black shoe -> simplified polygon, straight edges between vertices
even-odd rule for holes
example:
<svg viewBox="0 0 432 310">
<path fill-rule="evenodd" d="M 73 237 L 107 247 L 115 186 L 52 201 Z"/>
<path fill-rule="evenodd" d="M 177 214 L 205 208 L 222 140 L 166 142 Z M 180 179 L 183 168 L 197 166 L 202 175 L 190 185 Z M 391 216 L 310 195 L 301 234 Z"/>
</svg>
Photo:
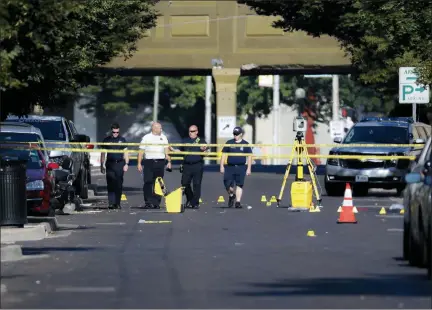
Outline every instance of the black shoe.
<svg viewBox="0 0 432 310">
<path fill-rule="evenodd" d="M 234 194 L 231 196 L 229 196 L 228 206 L 229 208 L 233 207 L 235 201 L 236 195 Z"/>
<path fill-rule="evenodd" d="M 117 209 L 122 209 L 121 205 L 120 204 L 116 204 L 115 207 Z"/>
<path fill-rule="evenodd" d="M 235 208 L 242 208 L 242 206 L 240 202 L 236 202 L 235 204 Z"/>
<path fill-rule="evenodd" d="M 193 209 L 199 209 L 199 205 L 195 205 L 190 207 Z"/>
<path fill-rule="evenodd" d="M 116 209 L 116 205 L 114 204 L 109 204 L 108 207 L 108 209 Z"/>
<path fill-rule="evenodd" d="M 184 205 L 184 208 L 192 208 L 191 204 L 188 200 Z"/>
<path fill-rule="evenodd" d="M 160 209 L 160 205 L 157 205 L 153 204 L 152 207 L 154 209 Z"/>
</svg>

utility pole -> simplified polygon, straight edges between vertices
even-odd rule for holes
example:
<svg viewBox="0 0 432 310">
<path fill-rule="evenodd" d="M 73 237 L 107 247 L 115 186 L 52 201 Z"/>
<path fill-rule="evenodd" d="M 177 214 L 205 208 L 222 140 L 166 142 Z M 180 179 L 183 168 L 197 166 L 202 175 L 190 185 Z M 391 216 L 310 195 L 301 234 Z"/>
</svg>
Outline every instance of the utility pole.
<svg viewBox="0 0 432 310">
<path fill-rule="evenodd" d="M 274 75 L 273 78 L 273 143 L 274 145 L 279 144 L 279 122 L 280 116 L 279 118 L 280 106 L 280 76 L 278 75 Z M 274 155 L 279 155 L 279 147 L 274 146 L 273 156 Z M 279 163 L 279 161 L 277 158 L 273 158 L 273 164 L 275 165 Z"/>
<path fill-rule="evenodd" d="M 211 142 L 212 133 L 211 131 L 212 125 L 211 112 L 212 108 L 211 105 L 212 83 L 212 76 L 206 76 L 205 97 L 205 138 L 206 142 L 210 144 Z M 206 159 L 204 164 L 209 164 L 210 160 Z"/>
<path fill-rule="evenodd" d="M 158 115 L 159 97 L 159 76 L 155 76 L 154 79 L 154 94 L 153 113 L 153 122 L 156 122 L 158 119 Z"/>
<path fill-rule="evenodd" d="M 333 116 L 332 117 L 333 121 L 338 121 L 339 119 L 339 76 L 337 75 L 332 75 L 332 112 Z"/>
</svg>

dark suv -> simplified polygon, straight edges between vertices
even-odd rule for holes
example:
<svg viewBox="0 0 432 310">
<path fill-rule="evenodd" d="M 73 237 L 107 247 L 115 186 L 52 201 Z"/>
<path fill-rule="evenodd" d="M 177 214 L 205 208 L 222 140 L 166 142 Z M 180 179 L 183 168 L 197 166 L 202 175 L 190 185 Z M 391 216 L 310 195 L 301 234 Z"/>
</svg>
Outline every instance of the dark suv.
<svg viewBox="0 0 432 310">
<path fill-rule="evenodd" d="M 334 143 L 353 144 L 419 144 L 419 147 L 390 147 L 386 146 L 366 147 L 337 147 L 330 150 L 330 155 L 388 156 L 419 156 L 427 137 L 419 136 L 419 132 L 425 133 L 430 132 L 430 126 L 422 123 L 415 123 L 409 118 L 368 117 L 355 124 L 343 139 L 335 138 Z M 410 167 L 410 160 L 406 159 L 385 160 L 368 158 L 360 159 L 328 159 L 326 164 L 325 183 L 326 193 L 331 196 L 342 196 L 347 182 L 353 184 L 353 190 L 360 195 L 366 195 L 369 188 L 397 189 L 399 196 L 405 187 L 404 177 Z"/>
<path fill-rule="evenodd" d="M 48 148 L 57 148 L 61 150 L 53 150 L 49 151 L 50 161 L 58 163 L 61 166 L 64 159 L 69 157 L 72 161 L 72 171 L 74 183 L 78 195 L 84 199 L 88 199 L 88 184 L 91 184 L 91 179 L 90 158 L 88 152 L 68 150 L 69 149 L 77 148 L 79 149 L 92 148 L 92 145 L 87 143 L 91 141 L 89 137 L 78 133 L 73 122 L 64 117 L 58 116 L 50 116 L 30 115 L 26 117 L 8 116 L 5 122 L 20 122 L 30 124 L 40 129 Z M 70 142 L 77 142 L 80 144 L 70 144 Z"/>
</svg>

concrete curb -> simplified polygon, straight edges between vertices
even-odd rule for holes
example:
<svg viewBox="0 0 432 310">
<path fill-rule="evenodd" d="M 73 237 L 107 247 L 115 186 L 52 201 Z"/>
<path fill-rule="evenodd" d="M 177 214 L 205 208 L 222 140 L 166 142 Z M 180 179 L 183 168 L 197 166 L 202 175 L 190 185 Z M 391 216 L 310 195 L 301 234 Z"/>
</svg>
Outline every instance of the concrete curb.
<svg viewBox="0 0 432 310">
<path fill-rule="evenodd" d="M 34 223 L 39 224 L 46 226 L 46 229 L 48 233 L 52 233 L 53 231 L 57 231 L 59 226 L 58 222 L 56 217 L 28 217 L 28 219 L 29 223 L 36 224 Z"/>
<path fill-rule="evenodd" d="M 28 217 L 29 224 L 25 225 L 23 228 L 7 227 L 1 227 L 1 243 L 12 243 L 22 241 L 34 241 L 41 240 L 45 238 L 54 231 L 58 230 L 58 223 L 56 217 Z"/>
<path fill-rule="evenodd" d="M 1 249 L 1 262 L 15 261 L 23 258 L 22 249 L 20 245 L 9 245 L 3 246 L 2 244 Z M 3 283 L 2 285 L 1 291 L 3 294 Z"/>
</svg>

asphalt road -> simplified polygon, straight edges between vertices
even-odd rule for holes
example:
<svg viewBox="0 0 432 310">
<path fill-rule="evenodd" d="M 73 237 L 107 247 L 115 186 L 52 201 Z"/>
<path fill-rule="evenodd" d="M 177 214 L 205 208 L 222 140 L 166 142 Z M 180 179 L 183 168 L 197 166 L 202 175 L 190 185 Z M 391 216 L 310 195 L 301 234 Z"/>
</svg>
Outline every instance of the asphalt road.
<svg viewBox="0 0 432 310">
<path fill-rule="evenodd" d="M 246 180 L 244 204 L 251 209 L 226 209 L 224 204 L 216 204 L 217 197 L 224 194 L 221 175 L 215 172 L 205 173 L 203 188 L 203 204 L 201 210 L 187 210 L 182 214 L 155 213 L 136 208 L 142 201 L 142 179 L 133 166 L 125 180 L 125 192 L 127 199 L 121 211 L 108 211 L 105 204 L 97 204 L 102 210 L 58 217 L 60 223 L 82 225 L 78 228 L 63 228 L 59 237 L 23 243 L 25 252 L 35 258 L 11 263 L 2 263 L 2 284 L 7 285 L 8 293 L 1 295 L 2 308 L 294 308 L 431 308 L 432 283 L 426 280 L 426 270 L 409 267 L 401 260 L 402 228 L 402 216 L 397 213 L 379 216 L 380 207 L 389 207 L 402 201 L 391 192 L 375 192 L 366 197 L 354 198 L 354 205 L 359 209 L 358 224 L 337 225 L 338 209 L 343 199 L 323 196 L 324 209 L 319 213 L 293 212 L 260 203 L 261 195 L 278 195 L 282 176 L 273 174 L 254 174 Z M 180 174 L 172 171 L 165 179 L 169 190 L 179 186 Z M 140 220 L 172 222 L 156 224 L 140 223 Z M 289 205 L 289 183 L 283 201 Z M 104 190 L 103 177 L 95 177 Z M 307 237 L 308 230 L 313 230 L 316 237 Z M 49 257 L 38 258 L 41 253 Z"/>
</svg>

